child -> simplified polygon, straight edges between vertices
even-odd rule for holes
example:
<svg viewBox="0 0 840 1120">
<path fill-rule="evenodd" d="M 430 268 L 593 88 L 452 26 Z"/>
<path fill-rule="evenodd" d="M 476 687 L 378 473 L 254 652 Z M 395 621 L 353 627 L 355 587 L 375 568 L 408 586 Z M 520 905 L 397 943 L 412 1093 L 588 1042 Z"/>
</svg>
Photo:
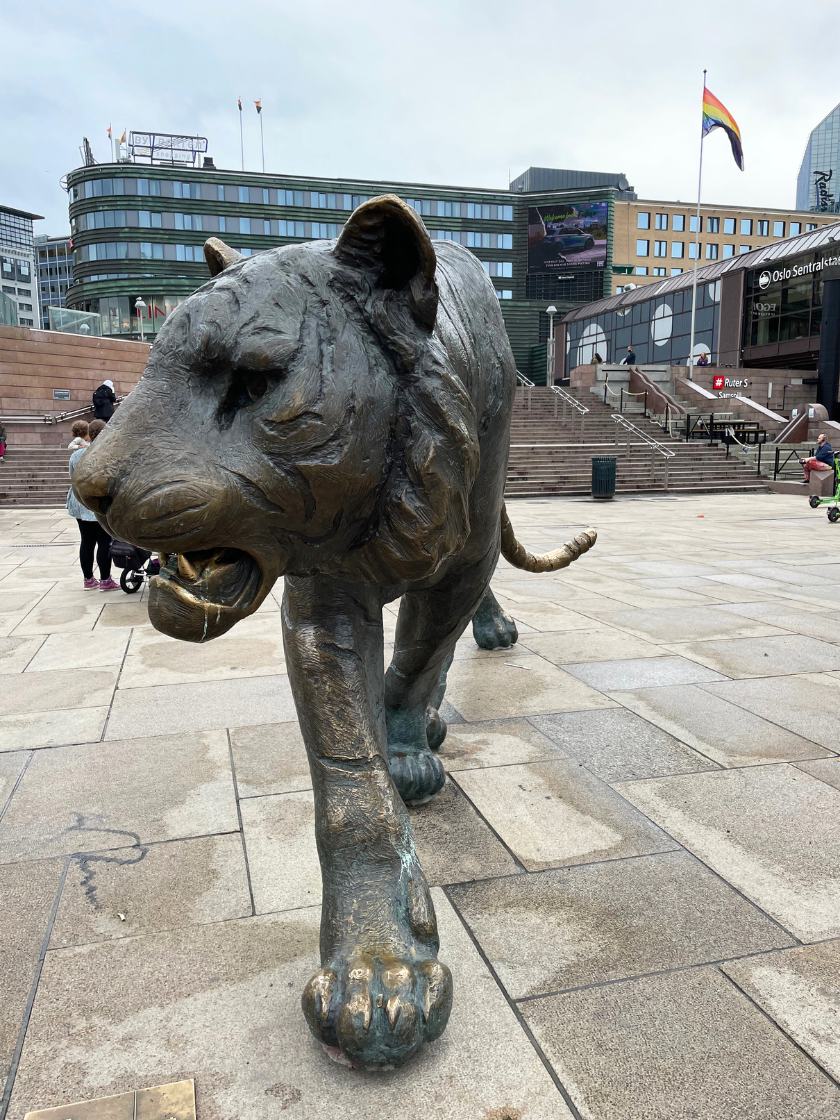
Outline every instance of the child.
<svg viewBox="0 0 840 1120">
<path fill-rule="evenodd" d="M 73 438 L 68 445 L 69 450 L 74 451 L 87 446 L 90 442 L 89 435 L 89 426 L 87 421 L 82 420 L 78 420 L 72 424 L 72 432 Z"/>
<path fill-rule="evenodd" d="M 0 462 L 4 461 L 6 449 L 6 429 L 1 420 L 0 422 Z"/>
</svg>

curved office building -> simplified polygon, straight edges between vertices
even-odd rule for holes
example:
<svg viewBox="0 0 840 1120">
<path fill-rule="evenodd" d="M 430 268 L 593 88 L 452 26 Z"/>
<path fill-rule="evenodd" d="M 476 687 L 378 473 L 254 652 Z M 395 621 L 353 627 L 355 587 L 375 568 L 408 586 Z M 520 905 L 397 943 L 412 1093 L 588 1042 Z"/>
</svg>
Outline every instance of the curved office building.
<svg viewBox="0 0 840 1120">
<path fill-rule="evenodd" d="M 798 175 L 796 201 L 797 209 L 828 213 L 840 213 L 840 123 L 840 104 L 837 104 L 811 132 Z"/>
</svg>

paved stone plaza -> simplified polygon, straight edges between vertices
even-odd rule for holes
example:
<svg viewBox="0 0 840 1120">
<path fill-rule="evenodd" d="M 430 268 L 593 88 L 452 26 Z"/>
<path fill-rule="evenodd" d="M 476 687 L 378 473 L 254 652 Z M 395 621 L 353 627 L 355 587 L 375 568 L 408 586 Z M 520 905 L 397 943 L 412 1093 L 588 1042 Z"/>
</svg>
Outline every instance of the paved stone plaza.
<svg viewBox="0 0 840 1120">
<path fill-rule="evenodd" d="M 450 732 L 441 752 L 451 779 L 436 801 L 412 812 L 422 862 L 434 889 L 444 959 L 455 978 L 455 1006 L 447 1034 L 405 1070 L 375 1077 L 331 1065 L 309 1034 L 299 1009 L 300 991 L 317 964 L 319 885 L 308 774 L 283 660 L 277 592 L 256 615 L 207 648 L 177 644 L 149 627 L 143 597 L 82 591 L 74 525 L 62 511 L 0 511 L 0 1083 L 9 1074 L 7 1117 L 21 1120 L 28 1111 L 195 1077 L 199 1120 L 398 1118 L 464 1120 L 828 1120 L 840 1115 L 840 532 L 799 496 L 718 496 L 637 500 L 517 502 L 509 510 L 519 536 L 532 550 L 549 549 L 591 521 L 600 529 L 597 548 L 566 572 L 534 577 L 501 565 L 494 587 L 520 625 L 520 643 L 511 651 L 480 653 L 468 634 L 459 644 L 446 698 Z"/>
</svg>

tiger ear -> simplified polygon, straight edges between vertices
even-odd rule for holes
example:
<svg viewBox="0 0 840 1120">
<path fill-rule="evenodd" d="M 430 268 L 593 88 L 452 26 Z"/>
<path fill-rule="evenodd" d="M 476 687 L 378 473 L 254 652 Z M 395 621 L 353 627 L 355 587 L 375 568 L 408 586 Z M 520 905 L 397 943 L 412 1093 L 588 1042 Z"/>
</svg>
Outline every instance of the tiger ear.
<svg viewBox="0 0 840 1120">
<path fill-rule="evenodd" d="M 352 213 L 339 236 L 334 252 L 336 257 L 346 265 L 370 273 L 376 287 L 402 292 L 406 295 L 412 315 L 418 324 L 430 332 L 434 328 L 438 302 L 438 288 L 435 280 L 436 258 L 431 240 L 425 227 L 413 210 L 395 195 L 384 195 L 365 202 Z"/>
<path fill-rule="evenodd" d="M 244 259 L 242 255 L 219 239 L 214 237 L 207 240 L 204 246 L 204 254 L 211 276 L 214 277 L 228 267 Z"/>
</svg>

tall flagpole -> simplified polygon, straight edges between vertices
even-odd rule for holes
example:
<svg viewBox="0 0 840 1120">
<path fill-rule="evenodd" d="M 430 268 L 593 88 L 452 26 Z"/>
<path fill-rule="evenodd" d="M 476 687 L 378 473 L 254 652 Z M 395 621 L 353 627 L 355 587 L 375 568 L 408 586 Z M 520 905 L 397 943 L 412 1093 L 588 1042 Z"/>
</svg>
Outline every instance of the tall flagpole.
<svg viewBox="0 0 840 1120">
<path fill-rule="evenodd" d="M 694 244 L 695 248 L 692 289 L 691 321 L 690 330 L 690 344 L 688 362 L 688 380 L 693 380 L 695 334 L 697 291 L 697 272 L 699 261 L 700 244 L 699 239 L 700 229 L 702 181 L 703 149 L 703 142 L 704 138 L 702 116 L 702 110 L 703 100 L 701 101 L 701 128 L 696 216 L 696 224 Z M 707 69 L 703 69 L 703 99 L 705 97 Z"/>
<path fill-rule="evenodd" d="M 264 138 L 263 131 L 262 102 L 260 98 L 255 102 L 260 124 L 261 154 L 262 171 L 265 172 Z"/>
<path fill-rule="evenodd" d="M 240 133 L 241 165 L 242 172 L 244 170 L 244 147 L 243 124 L 242 112 L 243 111 L 241 98 L 238 98 L 239 123 Z"/>
</svg>

